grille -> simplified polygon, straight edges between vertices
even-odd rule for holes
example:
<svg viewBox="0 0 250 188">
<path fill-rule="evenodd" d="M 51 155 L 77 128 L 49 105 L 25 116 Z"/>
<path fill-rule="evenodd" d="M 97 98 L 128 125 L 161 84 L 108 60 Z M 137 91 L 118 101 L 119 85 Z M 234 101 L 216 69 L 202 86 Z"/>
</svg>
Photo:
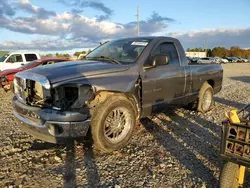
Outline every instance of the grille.
<svg viewBox="0 0 250 188">
<path fill-rule="evenodd" d="M 37 101 L 41 101 L 43 98 L 43 87 L 39 82 L 35 82 L 35 81 L 18 77 L 16 77 L 15 84 L 15 93 L 17 97 L 21 102 L 25 103 L 30 104 Z"/>
<path fill-rule="evenodd" d="M 15 75 L 14 86 L 15 94 L 18 100 L 22 102 L 23 103 L 30 105 L 36 105 L 41 103 L 41 101 L 44 105 L 44 102 L 51 98 L 50 88 L 51 90 L 51 88 L 49 80 L 45 77 L 41 75 L 35 73 L 29 72 L 23 71 L 25 72 L 20 72 Z"/>
</svg>

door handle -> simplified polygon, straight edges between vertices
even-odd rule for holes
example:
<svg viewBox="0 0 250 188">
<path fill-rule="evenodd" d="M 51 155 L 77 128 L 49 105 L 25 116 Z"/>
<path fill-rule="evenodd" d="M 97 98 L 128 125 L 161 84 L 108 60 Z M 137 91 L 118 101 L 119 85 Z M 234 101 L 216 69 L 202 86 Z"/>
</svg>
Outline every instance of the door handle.
<svg viewBox="0 0 250 188">
<path fill-rule="evenodd" d="M 21 63 L 22 67 L 24 64 L 25 63 Z"/>
</svg>

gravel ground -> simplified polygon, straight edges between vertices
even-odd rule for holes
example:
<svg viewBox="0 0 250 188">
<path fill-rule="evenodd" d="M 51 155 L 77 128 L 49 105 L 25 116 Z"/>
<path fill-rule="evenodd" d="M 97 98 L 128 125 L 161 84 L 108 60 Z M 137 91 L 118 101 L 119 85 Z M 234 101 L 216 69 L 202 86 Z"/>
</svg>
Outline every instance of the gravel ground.
<svg viewBox="0 0 250 188">
<path fill-rule="evenodd" d="M 141 120 L 141 124 L 136 128 L 134 136 L 128 146 L 111 154 L 104 154 L 94 150 L 91 145 L 91 142 L 83 143 L 69 143 L 64 146 L 55 145 L 35 140 L 31 137 L 21 132 L 13 117 L 11 110 L 11 94 L 0 91 L 1 98 L 0 103 L 0 117 L 1 123 L 0 136 L 0 187 L 113 187 L 117 188 L 122 187 L 218 187 L 218 182 L 219 172 L 222 165 L 222 161 L 219 157 L 220 133 L 221 125 L 220 123 L 224 117 L 224 112 L 234 108 L 239 108 L 250 101 L 250 64 L 231 64 L 229 65 L 223 65 L 225 76 L 223 83 L 223 89 L 215 98 L 216 103 L 213 110 L 203 115 L 186 109 L 170 109 L 164 113 L 156 114 L 151 117 Z M 245 187 L 250 187 L 249 180 L 247 173 L 247 179 Z"/>
</svg>

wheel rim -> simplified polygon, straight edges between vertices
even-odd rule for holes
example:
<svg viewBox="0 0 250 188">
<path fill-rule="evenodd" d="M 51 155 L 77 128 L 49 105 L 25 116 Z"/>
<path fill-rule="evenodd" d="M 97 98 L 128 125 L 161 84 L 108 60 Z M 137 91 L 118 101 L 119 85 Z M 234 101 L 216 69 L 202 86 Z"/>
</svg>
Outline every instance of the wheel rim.
<svg viewBox="0 0 250 188">
<path fill-rule="evenodd" d="M 104 135 L 107 141 L 108 140 L 110 143 L 115 144 L 116 144 L 120 142 L 124 139 L 125 139 L 131 128 L 131 123 L 132 119 L 128 109 L 123 107 L 119 107 L 114 109 L 108 114 L 108 115 L 105 120 L 104 125 Z"/>
<path fill-rule="evenodd" d="M 212 103 L 212 94 L 209 89 L 207 90 L 206 91 L 203 96 L 202 107 L 203 110 L 205 111 L 209 110 Z"/>
</svg>

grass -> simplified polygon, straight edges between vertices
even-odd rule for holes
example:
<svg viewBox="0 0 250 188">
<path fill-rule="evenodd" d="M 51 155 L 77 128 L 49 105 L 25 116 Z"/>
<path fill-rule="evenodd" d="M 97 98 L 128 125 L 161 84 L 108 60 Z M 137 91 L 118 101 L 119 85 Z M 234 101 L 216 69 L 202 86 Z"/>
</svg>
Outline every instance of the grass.
<svg viewBox="0 0 250 188">
<path fill-rule="evenodd" d="M 1 57 L 5 54 L 9 52 L 5 51 L 0 51 L 0 57 Z"/>
</svg>

